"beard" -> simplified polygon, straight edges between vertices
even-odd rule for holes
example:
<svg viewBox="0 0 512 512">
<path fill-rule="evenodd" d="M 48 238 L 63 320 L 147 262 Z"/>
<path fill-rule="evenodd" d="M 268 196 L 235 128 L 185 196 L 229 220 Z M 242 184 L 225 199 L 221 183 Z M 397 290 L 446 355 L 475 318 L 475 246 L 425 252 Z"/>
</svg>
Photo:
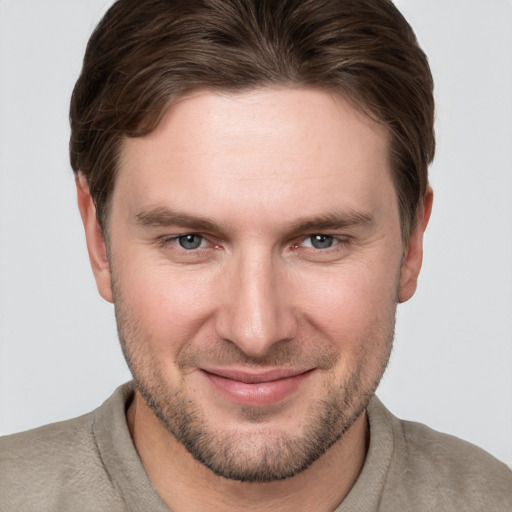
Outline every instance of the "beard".
<svg viewBox="0 0 512 512">
<path fill-rule="evenodd" d="M 343 355 L 341 350 L 318 340 L 276 343 L 265 356 L 256 358 L 247 355 L 232 342 L 217 340 L 214 344 L 198 347 L 188 342 L 176 355 L 175 363 L 180 372 L 180 384 L 171 385 L 165 375 L 164 364 L 151 350 L 151 336 L 146 333 L 136 315 L 128 306 L 114 280 L 115 311 L 119 337 L 124 355 L 133 377 L 134 387 L 166 429 L 199 462 L 216 474 L 225 478 L 245 482 L 270 482 L 290 478 L 306 469 L 339 440 L 365 410 L 379 383 L 388 363 L 393 340 L 396 303 L 390 308 L 389 319 L 361 337 L 366 348 L 359 356 L 356 364 L 346 366 L 345 376 L 335 378 L 334 371 Z M 304 405 L 308 408 L 299 434 L 272 427 L 272 417 L 280 412 L 280 404 L 262 407 L 239 407 L 238 414 L 244 425 L 258 425 L 255 429 L 230 427 L 228 423 L 215 426 L 200 405 L 197 394 L 187 388 L 187 376 L 205 361 L 219 367 L 234 365 L 262 369 L 266 367 L 292 368 L 297 367 L 313 367 L 327 374 L 319 397 Z"/>
</svg>

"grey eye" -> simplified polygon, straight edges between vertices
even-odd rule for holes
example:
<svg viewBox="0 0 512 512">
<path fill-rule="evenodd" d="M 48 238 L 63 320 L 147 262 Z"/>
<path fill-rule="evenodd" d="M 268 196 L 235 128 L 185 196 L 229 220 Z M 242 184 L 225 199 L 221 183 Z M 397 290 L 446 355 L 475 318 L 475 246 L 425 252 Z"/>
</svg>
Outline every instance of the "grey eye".
<svg viewBox="0 0 512 512">
<path fill-rule="evenodd" d="M 320 234 L 310 235 L 310 238 L 311 244 L 314 248 L 319 249 L 325 249 L 331 247 L 334 241 L 332 236 L 324 235 Z"/>
<path fill-rule="evenodd" d="M 188 234 L 186 235 L 182 235 L 177 238 L 178 242 L 181 247 L 185 249 L 190 250 L 196 249 L 200 247 L 203 241 L 203 237 L 199 235 L 193 234 Z"/>
</svg>

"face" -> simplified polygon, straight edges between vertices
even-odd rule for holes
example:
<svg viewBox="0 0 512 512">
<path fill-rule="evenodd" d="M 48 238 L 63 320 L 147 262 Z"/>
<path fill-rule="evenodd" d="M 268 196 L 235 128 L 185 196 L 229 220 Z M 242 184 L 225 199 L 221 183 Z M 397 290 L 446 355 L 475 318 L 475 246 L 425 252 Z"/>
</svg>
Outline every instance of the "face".
<svg viewBox="0 0 512 512">
<path fill-rule="evenodd" d="M 391 349 L 397 296 L 409 293 L 411 277 L 417 272 L 402 244 L 396 195 L 388 166 L 388 132 L 339 97 L 309 89 L 264 89 L 240 94 L 196 93 L 176 103 L 151 135 L 125 140 L 112 205 L 109 229 L 110 266 L 95 254 L 94 241 L 88 240 L 101 295 L 114 301 L 120 339 L 138 391 L 169 431 L 198 460 L 223 477 L 249 481 L 269 481 L 288 477 L 306 468 L 336 442 L 361 414 L 382 377 Z"/>
</svg>

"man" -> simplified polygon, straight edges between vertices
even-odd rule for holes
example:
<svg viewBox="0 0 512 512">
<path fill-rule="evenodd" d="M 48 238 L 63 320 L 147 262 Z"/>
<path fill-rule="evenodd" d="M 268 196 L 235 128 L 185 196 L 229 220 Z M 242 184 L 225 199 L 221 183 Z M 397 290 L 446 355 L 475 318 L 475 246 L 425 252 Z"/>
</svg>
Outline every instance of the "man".
<svg viewBox="0 0 512 512">
<path fill-rule="evenodd" d="M 469 444 L 393 417 L 374 395 L 391 351 L 396 304 L 413 296 L 422 258 L 422 239 L 433 203 L 426 172 L 434 152 L 432 82 L 428 65 L 407 23 L 389 1 L 322 0 L 304 1 L 214 0 L 201 2 L 120 0 L 113 5 L 92 36 L 71 103 L 71 157 L 92 267 L 100 294 L 115 305 L 120 341 L 134 379 L 88 416 L 3 439 L 0 448 L 0 502 L 4 510 L 196 510 L 509 510 L 512 504 L 512 475 L 505 466 Z"/>
</svg>

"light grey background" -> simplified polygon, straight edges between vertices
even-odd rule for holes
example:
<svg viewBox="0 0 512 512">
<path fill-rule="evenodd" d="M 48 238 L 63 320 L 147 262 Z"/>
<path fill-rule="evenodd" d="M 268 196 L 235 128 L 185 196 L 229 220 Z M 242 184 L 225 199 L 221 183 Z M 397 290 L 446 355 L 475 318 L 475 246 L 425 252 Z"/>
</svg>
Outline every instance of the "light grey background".
<svg viewBox="0 0 512 512">
<path fill-rule="evenodd" d="M 392 411 L 401 417 L 417 420 L 476 443 L 511 465 L 512 461 L 512 3 L 507 0 L 401 0 L 396 2 L 416 30 L 419 40 L 429 56 L 436 82 L 438 153 L 430 174 L 435 193 L 434 211 L 426 237 L 425 262 L 416 298 L 399 308 L 396 343 L 391 364 L 378 393 Z M 112 307 L 98 296 L 90 269 L 81 225 L 75 204 L 74 183 L 67 156 L 69 130 L 67 116 L 70 93 L 78 74 L 87 38 L 109 2 L 102 0 L 0 0 L 0 434 L 5 434 L 82 414 L 99 405 L 118 384 L 130 378 L 117 343 Z"/>
</svg>

